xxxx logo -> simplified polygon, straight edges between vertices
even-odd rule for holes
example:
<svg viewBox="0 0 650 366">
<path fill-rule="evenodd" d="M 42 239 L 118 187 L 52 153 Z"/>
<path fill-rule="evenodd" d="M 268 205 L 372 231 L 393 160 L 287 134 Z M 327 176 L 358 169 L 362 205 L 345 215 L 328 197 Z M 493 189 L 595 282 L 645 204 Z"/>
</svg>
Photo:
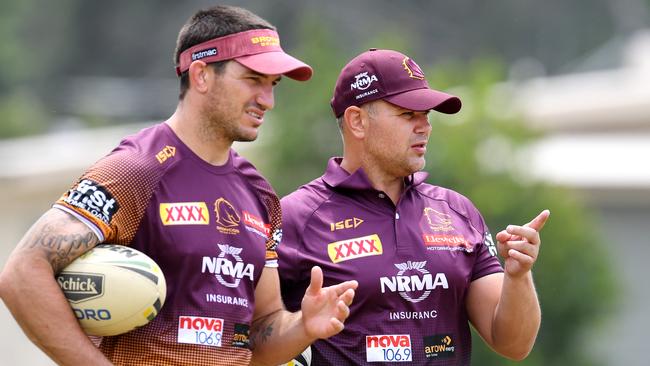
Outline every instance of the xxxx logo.
<svg viewBox="0 0 650 366">
<path fill-rule="evenodd" d="M 159 209 L 160 217 L 163 225 L 207 225 L 209 222 L 209 215 L 207 205 L 203 202 L 184 202 L 180 203 L 161 203 Z"/>
<path fill-rule="evenodd" d="M 377 234 L 372 235 L 335 242 L 328 244 L 328 254 L 332 262 L 334 263 L 363 257 L 383 254 L 382 244 Z"/>
</svg>

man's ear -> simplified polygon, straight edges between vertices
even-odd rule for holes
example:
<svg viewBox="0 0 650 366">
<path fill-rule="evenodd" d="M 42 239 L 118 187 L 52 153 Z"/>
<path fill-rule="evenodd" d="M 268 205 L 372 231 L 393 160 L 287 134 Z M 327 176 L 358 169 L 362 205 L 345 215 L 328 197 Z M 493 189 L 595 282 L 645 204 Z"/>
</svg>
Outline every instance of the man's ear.
<svg viewBox="0 0 650 366">
<path fill-rule="evenodd" d="M 367 122 L 368 117 L 366 112 L 359 107 L 355 106 L 349 106 L 345 111 L 343 115 L 343 122 L 350 135 L 358 139 L 362 139 L 365 135 L 367 130 L 368 123 Z"/>
<path fill-rule="evenodd" d="M 209 84 L 208 82 L 209 78 L 209 69 L 207 64 L 202 61 L 198 60 L 192 62 L 188 70 L 188 74 L 190 87 L 201 93 L 207 92 Z"/>
</svg>

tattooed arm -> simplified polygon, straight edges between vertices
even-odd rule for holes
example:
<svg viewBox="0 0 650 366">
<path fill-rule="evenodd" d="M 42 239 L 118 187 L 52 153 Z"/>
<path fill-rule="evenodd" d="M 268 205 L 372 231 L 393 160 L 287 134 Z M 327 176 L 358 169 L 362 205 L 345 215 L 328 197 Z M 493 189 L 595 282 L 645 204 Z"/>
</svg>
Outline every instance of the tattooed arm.
<svg viewBox="0 0 650 366">
<path fill-rule="evenodd" d="M 98 239 L 88 227 L 72 216 L 60 210 L 52 208 L 43 215 L 28 231 L 10 256 L 0 276 L 0 296 L 27 336 L 54 361 L 61 365 L 110 365 L 110 363 L 93 344 L 80 327 L 67 301 L 55 280 L 55 274 L 59 272 L 77 257 L 98 244 Z"/>
<path fill-rule="evenodd" d="M 300 353 L 315 340 L 329 337 L 338 333 L 344 328 L 343 323 L 349 314 L 349 308 L 354 296 L 354 290 L 358 285 L 356 281 L 348 281 L 335 285 L 323 288 L 323 274 L 319 267 L 312 268 L 311 275 L 311 282 L 304 295 L 300 311 L 292 313 L 285 310 L 280 295 L 280 287 L 277 269 L 265 267 L 255 290 L 255 308 L 250 335 L 250 341 L 253 354 L 251 365 L 275 365 L 289 361 Z"/>
</svg>

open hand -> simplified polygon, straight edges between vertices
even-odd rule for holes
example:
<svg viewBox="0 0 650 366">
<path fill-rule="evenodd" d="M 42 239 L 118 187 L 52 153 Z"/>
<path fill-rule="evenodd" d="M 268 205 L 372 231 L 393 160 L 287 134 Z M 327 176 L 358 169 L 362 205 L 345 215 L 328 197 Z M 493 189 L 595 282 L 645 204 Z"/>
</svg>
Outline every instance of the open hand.
<svg viewBox="0 0 650 366">
<path fill-rule="evenodd" d="M 349 307 L 354 297 L 355 290 L 358 286 L 358 282 L 353 280 L 343 282 L 339 284 L 323 288 L 323 274 L 320 267 L 314 266 L 311 271 L 311 282 L 304 295 L 301 306 L 304 325 L 308 335 L 314 338 L 326 338 L 334 335 L 340 332 L 344 327 L 343 323 L 350 313 Z"/>
</svg>

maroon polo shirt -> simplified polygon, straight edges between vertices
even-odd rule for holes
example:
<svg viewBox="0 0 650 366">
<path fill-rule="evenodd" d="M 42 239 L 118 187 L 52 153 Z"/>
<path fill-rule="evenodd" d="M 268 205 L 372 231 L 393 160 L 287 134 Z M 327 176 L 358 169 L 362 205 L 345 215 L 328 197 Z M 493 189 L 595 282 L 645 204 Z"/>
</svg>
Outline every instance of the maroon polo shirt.
<svg viewBox="0 0 650 366">
<path fill-rule="evenodd" d="M 278 249 L 281 280 L 284 301 L 290 310 L 297 310 L 309 281 L 311 266 L 318 265 L 323 269 L 326 286 L 353 279 L 360 283 L 343 331 L 335 336 L 312 344 L 313 365 L 354 365 L 403 362 L 414 364 L 449 365 L 465 365 L 470 363 L 471 339 L 465 303 L 466 294 L 471 282 L 484 276 L 502 271 L 490 233 L 480 213 L 467 198 L 451 190 L 424 183 L 427 173 L 420 172 L 406 178 L 406 187 L 396 207 L 386 194 L 373 188 L 362 169 L 350 174 L 340 167 L 341 158 L 332 158 L 329 163 L 325 174 L 282 199 L 283 221 L 283 240 Z"/>
</svg>

